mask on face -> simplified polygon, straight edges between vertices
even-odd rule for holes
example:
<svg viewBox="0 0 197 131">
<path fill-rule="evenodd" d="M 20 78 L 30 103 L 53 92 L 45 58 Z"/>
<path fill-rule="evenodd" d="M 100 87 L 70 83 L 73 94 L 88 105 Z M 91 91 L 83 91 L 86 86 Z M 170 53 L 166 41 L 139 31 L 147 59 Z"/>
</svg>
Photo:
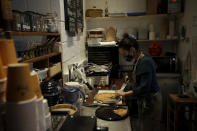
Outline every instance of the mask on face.
<svg viewBox="0 0 197 131">
<path fill-rule="evenodd" d="M 133 55 L 127 55 L 126 58 L 127 61 L 129 62 L 133 60 Z"/>
</svg>

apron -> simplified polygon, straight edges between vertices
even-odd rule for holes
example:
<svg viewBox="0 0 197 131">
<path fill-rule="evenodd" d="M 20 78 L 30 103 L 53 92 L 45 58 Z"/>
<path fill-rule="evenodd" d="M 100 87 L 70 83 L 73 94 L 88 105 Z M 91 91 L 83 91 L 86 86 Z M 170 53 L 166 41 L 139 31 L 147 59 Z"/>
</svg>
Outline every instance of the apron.
<svg viewBox="0 0 197 131">
<path fill-rule="evenodd" d="M 137 66 L 139 62 L 139 60 L 143 58 L 144 56 L 145 55 L 141 52 L 139 56 L 135 62 L 134 61 L 133 71 L 128 73 L 129 78 L 129 82 L 127 84 L 129 85 L 130 89 L 128 89 L 125 91 L 131 90 L 137 87 L 136 78 L 136 72 Z"/>
<path fill-rule="evenodd" d="M 140 119 L 144 119 L 144 117 L 152 119 L 155 119 L 160 120 L 161 118 L 161 93 L 159 92 L 155 93 L 153 93 L 147 94 L 147 95 L 143 97 L 137 98 L 138 111 L 138 115 Z M 139 62 L 139 60 L 143 58 L 145 56 L 141 51 L 141 53 L 135 63 L 133 70 L 130 75 L 131 79 L 130 78 L 131 82 L 130 81 L 132 89 L 137 88 L 136 76 L 136 72 L 137 66 Z"/>
</svg>

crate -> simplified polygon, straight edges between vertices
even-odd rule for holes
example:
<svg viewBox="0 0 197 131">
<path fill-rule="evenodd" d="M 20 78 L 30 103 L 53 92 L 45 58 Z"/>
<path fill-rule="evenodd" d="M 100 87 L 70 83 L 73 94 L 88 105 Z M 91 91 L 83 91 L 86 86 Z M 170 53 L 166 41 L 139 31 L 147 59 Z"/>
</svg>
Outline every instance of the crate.
<svg viewBox="0 0 197 131">
<path fill-rule="evenodd" d="M 157 10 L 158 0 L 147 0 L 147 14 L 157 14 Z"/>
<path fill-rule="evenodd" d="M 62 71 L 61 66 L 61 62 L 54 64 L 53 66 L 49 68 L 49 72 L 47 73 L 49 73 L 49 77 L 52 77 L 57 74 L 61 72 Z"/>
<path fill-rule="evenodd" d="M 196 131 L 197 129 L 197 99 L 190 95 L 189 95 L 171 94 L 170 93 L 168 98 L 167 115 L 167 131 Z"/>
</svg>

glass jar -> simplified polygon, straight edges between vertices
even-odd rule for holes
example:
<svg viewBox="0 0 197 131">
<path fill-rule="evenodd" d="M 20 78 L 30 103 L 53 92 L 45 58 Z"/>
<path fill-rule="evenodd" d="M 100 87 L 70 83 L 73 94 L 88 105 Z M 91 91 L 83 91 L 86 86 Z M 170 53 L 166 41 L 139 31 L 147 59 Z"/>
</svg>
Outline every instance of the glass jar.
<svg viewBox="0 0 197 131">
<path fill-rule="evenodd" d="M 13 25 L 14 23 L 13 27 L 14 31 L 21 31 L 21 12 L 16 10 L 13 10 Z"/>
<path fill-rule="evenodd" d="M 57 14 L 55 13 L 47 13 L 47 17 L 46 18 L 47 22 L 48 32 L 52 32 L 53 33 L 58 32 L 57 19 Z"/>
</svg>

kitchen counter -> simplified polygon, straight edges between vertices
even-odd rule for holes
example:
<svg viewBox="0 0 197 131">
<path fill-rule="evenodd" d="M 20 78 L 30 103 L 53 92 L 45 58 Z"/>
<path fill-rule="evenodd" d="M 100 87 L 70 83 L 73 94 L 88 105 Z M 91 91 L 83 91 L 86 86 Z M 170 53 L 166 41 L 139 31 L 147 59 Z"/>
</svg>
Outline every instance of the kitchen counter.
<svg viewBox="0 0 197 131">
<path fill-rule="evenodd" d="M 96 88 L 93 89 L 86 100 L 85 104 L 88 105 L 94 104 L 94 97 L 98 92 L 100 90 L 111 90 L 112 88 L 112 84 L 111 85 L 104 87 L 100 89 Z M 117 90 L 120 89 L 123 83 L 121 79 L 113 79 L 111 83 L 112 83 L 116 85 L 117 86 Z M 123 103 L 120 105 L 126 105 L 124 101 L 124 96 L 123 98 Z"/>
<path fill-rule="evenodd" d="M 102 120 L 98 118 L 97 119 L 97 126 L 108 127 L 109 129 L 109 131 L 132 131 L 131 128 L 130 121 L 130 117 L 127 117 L 126 119 L 118 121 L 108 121 Z M 82 106 L 80 111 L 80 115 L 85 116 L 95 116 L 95 112 L 98 107 L 88 107 Z"/>
<path fill-rule="evenodd" d="M 100 127 L 108 127 L 109 130 L 107 131 L 132 131 L 130 122 L 130 118 L 129 115 L 126 119 L 118 121 L 110 121 L 102 120 L 98 118 L 97 119 L 97 126 Z M 86 106 L 81 106 L 80 109 L 80 115 L 83 116 L 95 116 L 95 112 L 98 107 L 99 109 L 99 106 L 92 106 L 90 105 L 94 104 L 94 97 L 97 93 L 99 90 L 100 89 L 96 88 L 95 89 L 90 92 L 92 93 L 90 93 L 88 98 L 84 104 L 84 105 L 88 105 Z M 116 84 L 118 90 L 122 85 L 122 81 L 120 79 L 116 79 L 111 81 L 113 82 L 111 83 Z M 101 89 L 102 90 L 110 90 L 112 86 L 112 85 L 109 86 Z M 125 106 L 125 103 L 120 104 L 123 106 Z M 59 130 L 59 128 L 56 128 L 56 130 Z M 59 125 L 58 127 L 60 127 Z"/>
<path fill-rule="evenodd" d="M 118 121 L 110 121 L 102 120 L 98 118 L 97 119 L 97 126 L 108 127 L 109 129 L 109 131 L 133 131 L 131 130 L 130 117 L 127 117 L 126 119 Z M 95 112 L 98 107 L 91 107 L 81 106 L 80 115 L 85 116 L 95 116 Z M 91 93 L 88 99 L 87 99 L 85 104 L 88 105 L 90 105 L 94 103 L 94 97 L 97 93 L 99 89 L 95 88 Z M 121 79 L 113 79 L 112 82 L 114 84 L 117 86 L 117 89 L 120 89 L 123 83 L 122 83 Z M 112 85 L 109 86 L 101 89 L 102 90 L 110 90 L 112 87 Z M 123 103 L 120 105 L 125 105 L 124 100 Z"/>
</svg>

